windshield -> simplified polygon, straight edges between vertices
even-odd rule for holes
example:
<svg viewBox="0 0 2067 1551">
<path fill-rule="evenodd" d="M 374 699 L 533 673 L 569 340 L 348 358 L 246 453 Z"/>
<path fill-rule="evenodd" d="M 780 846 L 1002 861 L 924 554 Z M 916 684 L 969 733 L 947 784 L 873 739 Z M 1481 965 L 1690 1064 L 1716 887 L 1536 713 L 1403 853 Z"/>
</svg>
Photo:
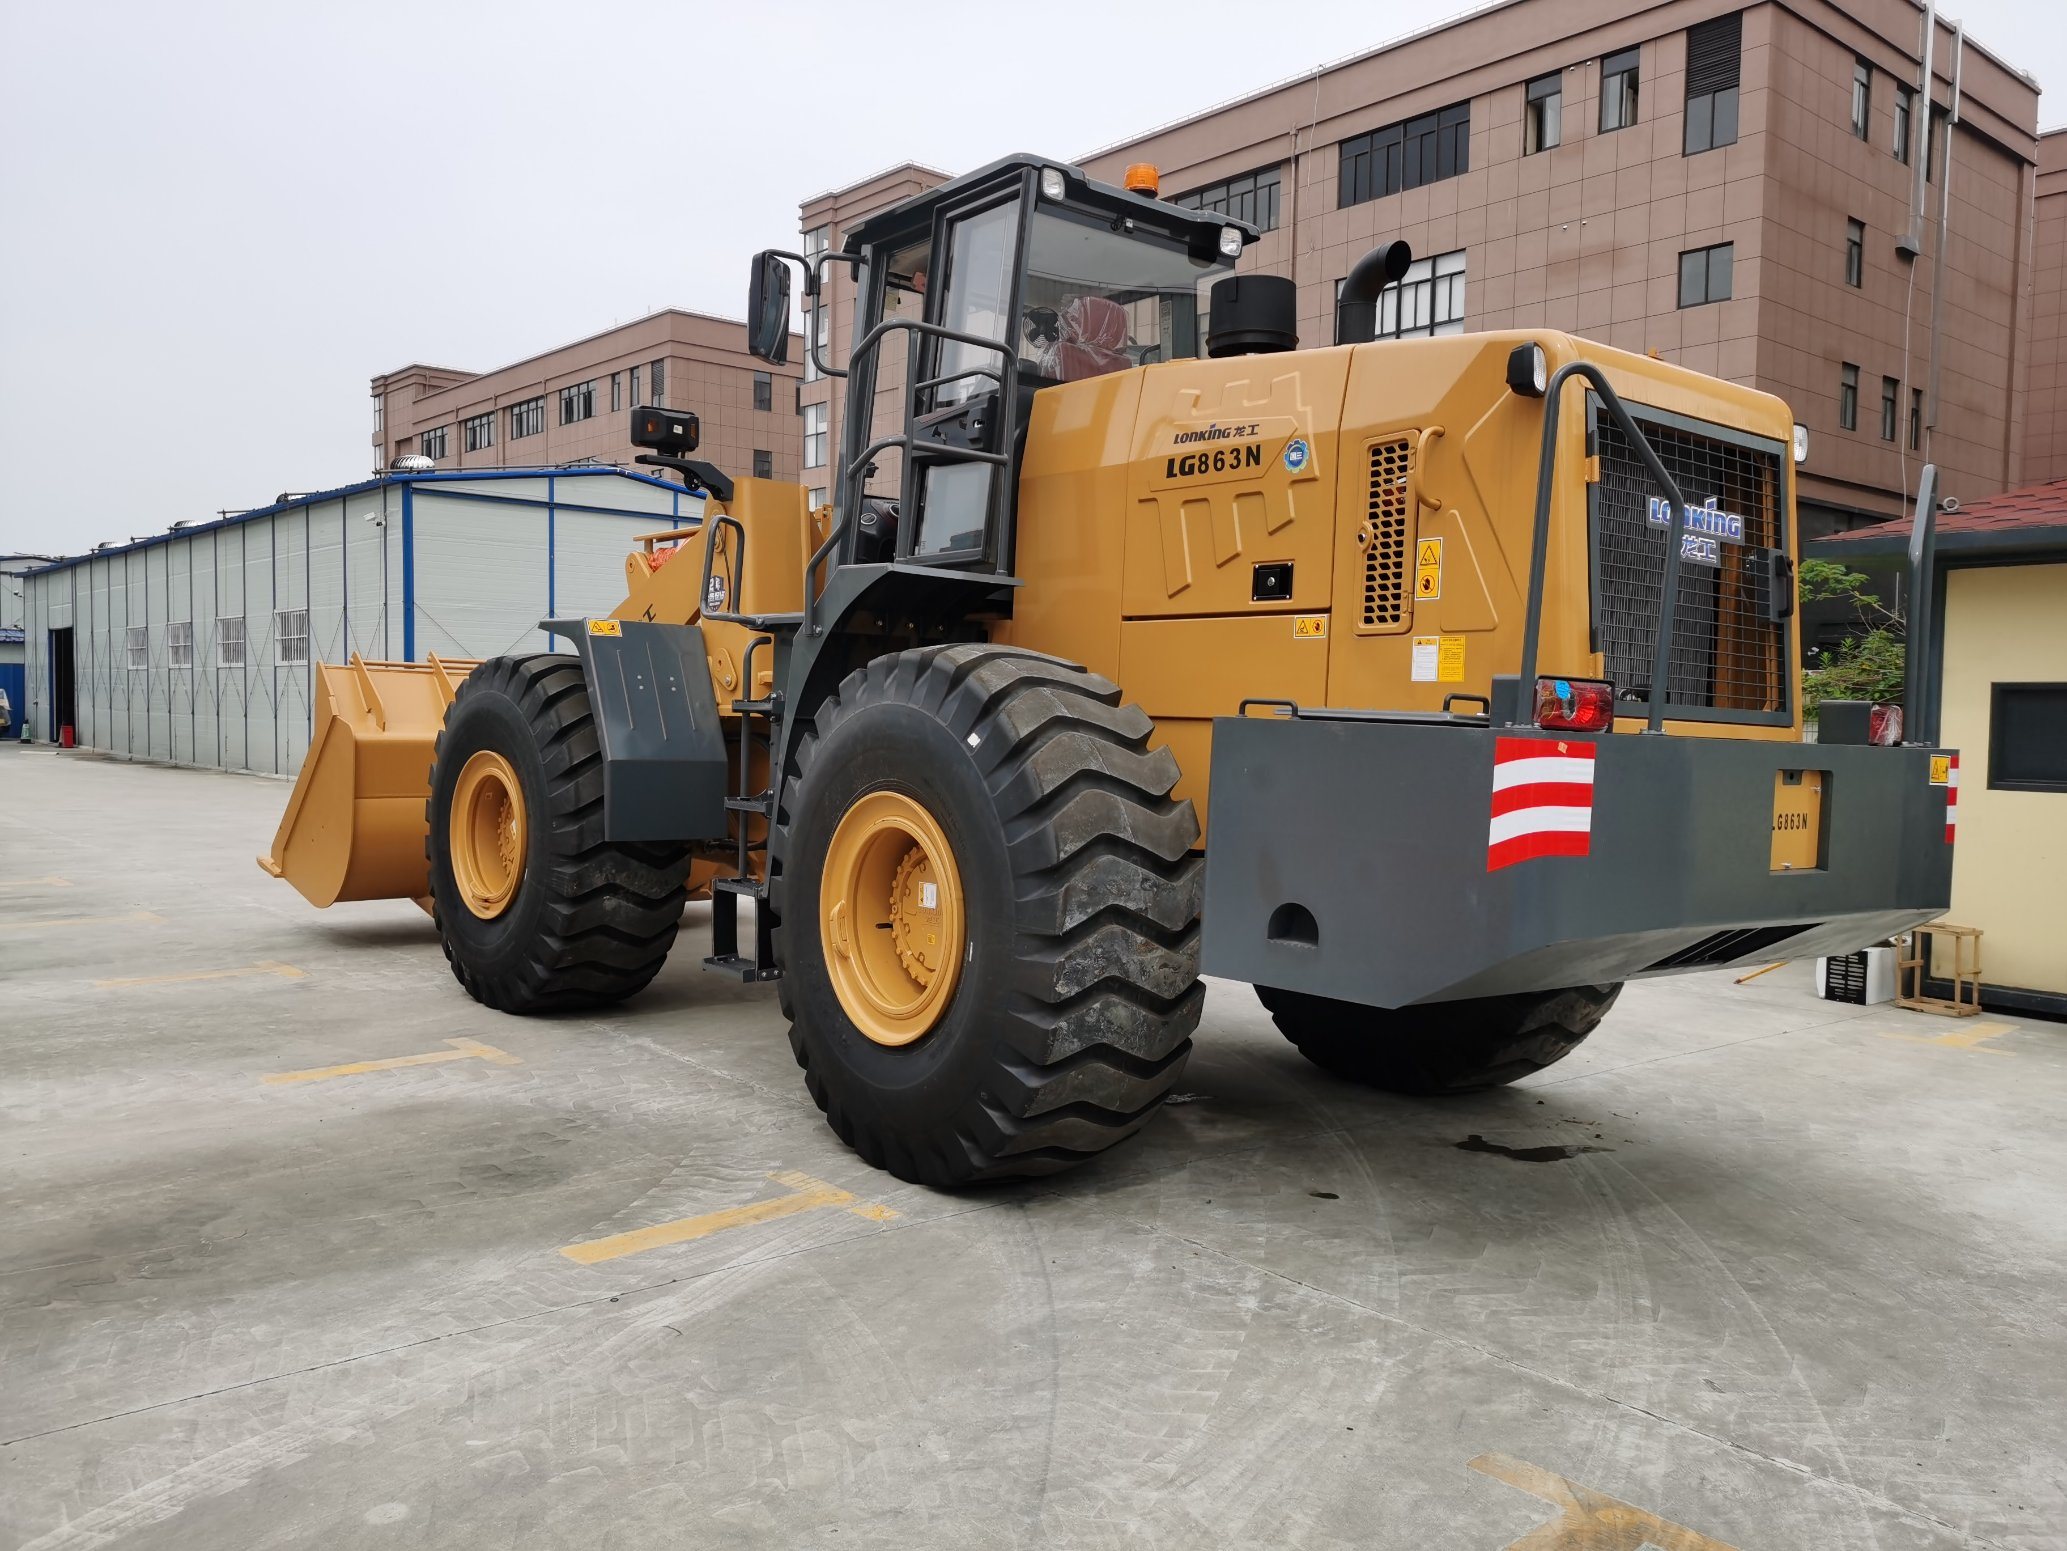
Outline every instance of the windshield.
<svg viewBox="0 0 2067 1551">
<path fill-rule="evenodd" d="M 1224 262 L 1194 260 L 1179 241 L 1142 230 L 1114 231 L 1110 222 L 1042 207 L 1032 217 L 1018 351 L 1025 369 L 1041 378 L 1061 383 L 1198 353 L 1199 285 L 1226 272 Z"/>
<path fill-rule="evenodd" d="M 1228 272 L 1226 261 L 1194 259 L 1179 240 L 1139 228 L 1116 232 L 1110 219 L 1041 207 L 1033 214 L 1028 237 L 1026 281 L 1016 326 L 1009 328 L 1011 207 L 998 207 L 957 224 L 941 323 L 956 332 L 1014 341 L 1023 374 L 1043 383 L 1067 382 L 1199 353 L 1200 286 Z M 939 371 L 943 377 L 995 364 L 994 353 L 952 342 L 941 353 Z M 951 403 L 990 390 L 990 381 L 972 375 L 944 385 L 937 403 Z"/>
</svg>

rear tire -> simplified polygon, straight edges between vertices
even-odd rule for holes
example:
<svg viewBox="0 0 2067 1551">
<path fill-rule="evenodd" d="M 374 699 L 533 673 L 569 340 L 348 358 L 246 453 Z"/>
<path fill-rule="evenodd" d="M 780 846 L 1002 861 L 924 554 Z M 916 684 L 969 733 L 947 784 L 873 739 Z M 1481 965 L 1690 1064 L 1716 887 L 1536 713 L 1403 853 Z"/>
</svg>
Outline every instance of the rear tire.
<svg viewBox="0 0 2067 1551">
<path fill-rule="evenodd" d="M 1147 747 L 1153 724 L 1106 680 L 1048 657 L 989 645 L 958 645 L 888 654 L 846 678 L 800 739 L 783 806 L 774 951 L 790 996 L 792 1049 L 829 1124 L 865 1160 L 907 1181 L 937 1186 L 1051 1173 L 1104 1151 L 1145 1125 L 1181 1074 L 1204 1000 L 1198 972 L 1202 872 L 1193 807 L 1170 796 L 1180 773 L 1168 749 Z M 895 979 L 895 968 L 858 968 L 874 932 L 910 941 L 909 916 L 873 905 L 883 869 L 898 863 L 891 899 L 922 878 L 939 877 L 943 957 L 914 974 L 911 1023 L 858 1000 L 856 976 Z M 923 860 L 875 857 L 856 871 L 853 822 L 888 813 L 918 836 Z M 944 1003 L 921 983 L 958 965 Z"/>
<path fill-rule="evenodd" d="M 642 989 L 656 975 L 673 944 L 686 895 L 687 845 L 613 843 L 604 839 L 602 757 L 580 661 L 565 654 L 540 654 L 484 661 L 461 684 L 435 744 L 427 812 L 433 913 L 447 958 L 459 983 L 483 1005 L 512 1013 L 576 1010 L 614 1003 Z M 471 807 L 469 764 L 482 756 L 515 783 L 513 833 L 522 834 L 521 863 L 505 901 L 488 916 L 468 900 L 482 900 L 477 866 L 467 862 L 469 812 L 455 813 L 455 799 Z"/>
<path fill-rule="evenodd" d="M 1602 1020 L 1620 993 L 1620 983 L 1384 1009 L 1258 985 L 1257 994 L 1281 1032 L 1310 1061 L 1335 1075 L 1382 1089 L 1409 1094 L 1458 1093 L 1500 1086 L 1539 1072 L 1572 1052 Z"/>
</svg>

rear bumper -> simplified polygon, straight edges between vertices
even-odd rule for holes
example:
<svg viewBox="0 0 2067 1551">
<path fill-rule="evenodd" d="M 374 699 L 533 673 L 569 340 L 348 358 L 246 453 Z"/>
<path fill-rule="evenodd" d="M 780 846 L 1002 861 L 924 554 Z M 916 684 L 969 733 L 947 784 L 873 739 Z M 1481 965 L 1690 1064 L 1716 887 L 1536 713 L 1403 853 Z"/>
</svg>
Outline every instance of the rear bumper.
<svg viewBox="0 0 2067 1551">
<path fill-rule="evenodd" d="M 1515 857 L 1514 820 L 1495 829 L 1495 750 L 1560 755 L 1556 737 L 1445 723 L 1306 717 L 1221 718 L 1214 726 L 1204 940 L 1206 973 L 1384 1007 L 1611 981 L 1732 964 L 1844 952 L 1942 914 L 1949 902 L 1952 850 L 1946 831 L 1946 787 L 1930 783 L 1933 750 L 1630 735 L 1570 740 L 1572 755 L 1591 747 L 1591 801 L 1587 832 L 1564 830 L 1556 846 L 1585 853 Z M 1792 768 L 1825 772 L 1819 868 L 1777 873 L 1771 870 L 1774 773 Z"/>
</svg>

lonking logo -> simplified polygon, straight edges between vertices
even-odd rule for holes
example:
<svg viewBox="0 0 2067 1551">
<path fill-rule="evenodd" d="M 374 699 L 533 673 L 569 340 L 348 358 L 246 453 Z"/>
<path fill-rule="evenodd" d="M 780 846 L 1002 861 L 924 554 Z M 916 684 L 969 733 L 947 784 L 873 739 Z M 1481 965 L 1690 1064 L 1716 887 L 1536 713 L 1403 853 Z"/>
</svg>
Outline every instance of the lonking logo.
<svg viewBox="0 0 2067 1551">
<path fill-rule="evenodd" d="M 1173 445 L 1181 446 L 1256 437 L 1260 432 L 1259 423 L 1236 423 L 1223 426 L 1216 423 L 1203 428 L 1177 432 L 1173 438 Z"/>
<path fill-rule="evenodd" d="M 1742 515 L 1720 510 L 1717 497 L 1709 497 L 1701 507 L 1684 506 L 1684 532 L 1705 535 L 1737 544 L 1744 543 L 1745 519 Z M 1653 527 L 1668 528 L 1672 525 L 1670 501 L 1653 495 L 1648 501 L 1647 522 Z"/>
</svg>

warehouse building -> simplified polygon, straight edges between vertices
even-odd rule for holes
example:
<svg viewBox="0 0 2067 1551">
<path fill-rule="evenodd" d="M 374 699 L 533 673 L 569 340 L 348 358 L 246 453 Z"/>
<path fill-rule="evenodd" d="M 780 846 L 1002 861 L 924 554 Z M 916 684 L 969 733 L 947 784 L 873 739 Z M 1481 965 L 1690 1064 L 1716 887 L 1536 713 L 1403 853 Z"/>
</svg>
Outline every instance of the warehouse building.
<svg viewBox="0 0 2067 1551">
<path fill-rule="evenodd" d="M 67 559 L 26 573 L 24 599 L 28 733 L 36 741 L 59 741 L 65 727 L 77 743 L 123 757 L 287 775 L 298 769 L 310 735 L 316 663 L 366 659 L 476 658 L 553 647 L 537 623 L 548 616 L 607 613 L 623 599 L 625 557 L 640 533 L 680 526 L 700 513 L 701 502 L 670 483 L 617 469 L 390 475 Z"/>
</svg>

